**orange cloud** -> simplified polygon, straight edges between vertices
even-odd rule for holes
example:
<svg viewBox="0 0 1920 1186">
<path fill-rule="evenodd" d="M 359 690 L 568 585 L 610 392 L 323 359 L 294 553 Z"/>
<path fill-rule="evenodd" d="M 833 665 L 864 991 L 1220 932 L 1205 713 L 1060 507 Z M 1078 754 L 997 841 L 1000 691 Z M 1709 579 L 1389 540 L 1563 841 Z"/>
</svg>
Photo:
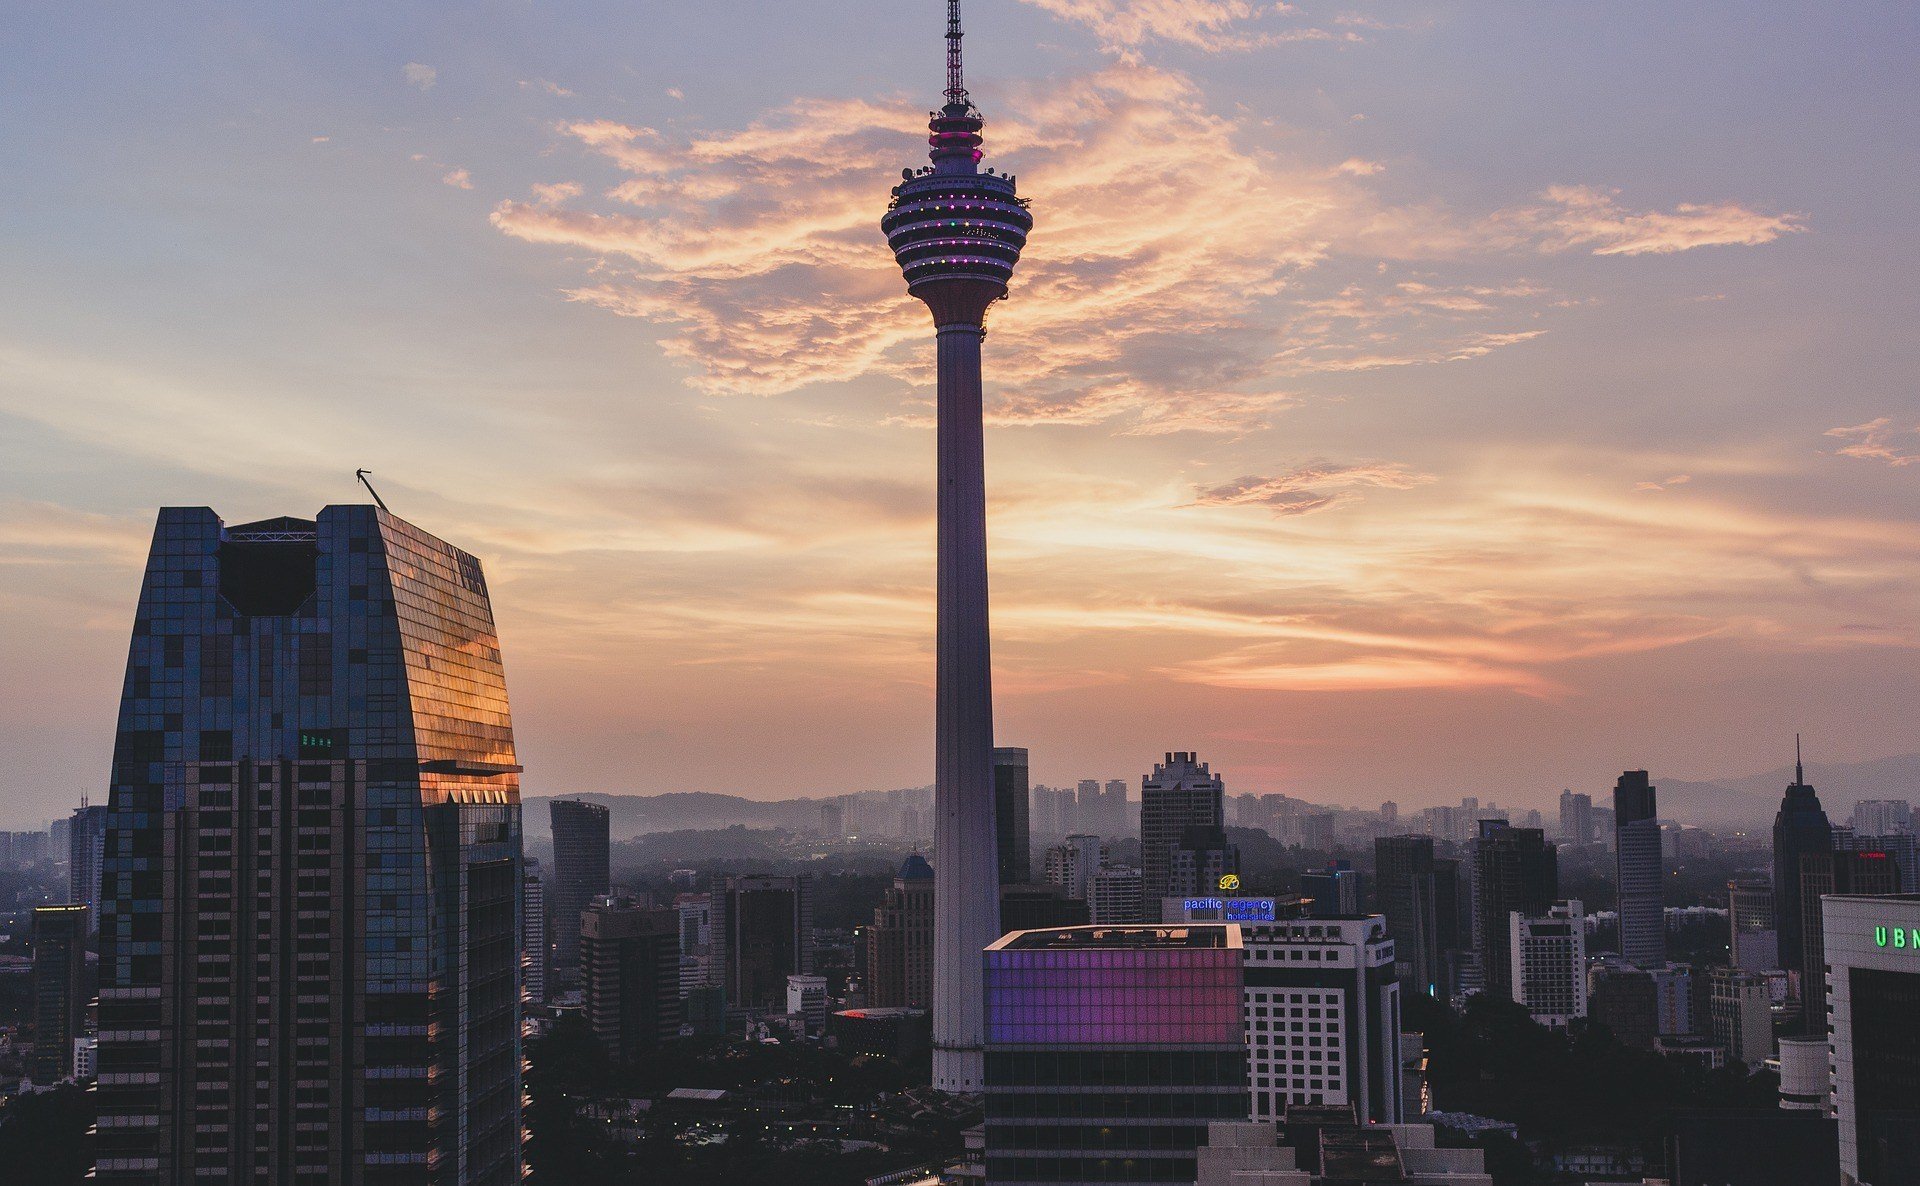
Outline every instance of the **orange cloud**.
<svg viewBox="0 0 1920 1186">
<path fill-rule="evenodd" d="M 1907 435 L 1901 430 L 1892 429 L 1892 418 L 1882 417 L 1864 424 L 1827 430 L 1823 435 L 1851 442 L 1834 451 L 1837 455 L 1865 460 L 1879 461 L 1894 467 L 1902 467 L 1920 462 L 1920 454 L 1902 452 L 1890 442 L 1894 435 Z M 1920 427 L 1916 427 L 1911 433 L 1920 433 Z"/>
<path fill-rule="evenodd" d="M 1301 515 L 1334 507 L 1357 497 L 1350 488 L 1363 485 L 1391 489 L 1406 489 L 1433 481 L 1433 476 L 1416 473 L 1397 463 L 1365 463 L 1344 465 L 1327 462 L 1313 462 L 1273 477 L 1244 476 L 1228 483 L 1198 490 L 1189 507 L 1259 505 L 1281 516 Z"/>
</svg>

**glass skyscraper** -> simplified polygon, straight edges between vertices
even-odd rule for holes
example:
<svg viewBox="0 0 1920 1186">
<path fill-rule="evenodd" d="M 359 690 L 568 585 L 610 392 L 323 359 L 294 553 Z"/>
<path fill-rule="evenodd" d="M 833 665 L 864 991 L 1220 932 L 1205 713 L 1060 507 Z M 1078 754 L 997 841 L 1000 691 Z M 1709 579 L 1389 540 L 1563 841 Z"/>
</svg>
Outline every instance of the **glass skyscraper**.
<svg viewBox="0 0 1920 1186">
<path fill-rule="evenodd" d="M 282 518 L 226 528 L 208 508 L 169 508 L 160 513 L 136 613 L 114 753 L 102 885 L 97 1180 L 128 1183 L 507 1184 L 521 1174 L 518 917 L 521 853 L 518 776 L 502 663 L 483 574 L 476 558 L 373 506 L 333 506 L 313 520 Z"/>
</svg>

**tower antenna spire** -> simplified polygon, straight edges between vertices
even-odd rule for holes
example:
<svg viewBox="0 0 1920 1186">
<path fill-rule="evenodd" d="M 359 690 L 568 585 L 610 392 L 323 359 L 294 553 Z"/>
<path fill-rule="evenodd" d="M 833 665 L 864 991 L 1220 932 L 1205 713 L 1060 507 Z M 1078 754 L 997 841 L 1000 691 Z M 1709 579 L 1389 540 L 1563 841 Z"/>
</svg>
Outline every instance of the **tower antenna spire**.
<svg viewBox="0 0 1920 1186">
<path fill-rule="evenodd" d="M 948 0 L 947 47 L 947 85 L 945 95 L 947 104 L 970 107 L 971 103 L 964 81 L 962 46 L 963 35 L 960 0 Z"/>
<path fill-rule="evenodd" d="M 1796 775 L 1795 779 L 1796 785 L 1805 785 L 1802 752 L 1801 734 L 1796 733 Z"/>
</svg>

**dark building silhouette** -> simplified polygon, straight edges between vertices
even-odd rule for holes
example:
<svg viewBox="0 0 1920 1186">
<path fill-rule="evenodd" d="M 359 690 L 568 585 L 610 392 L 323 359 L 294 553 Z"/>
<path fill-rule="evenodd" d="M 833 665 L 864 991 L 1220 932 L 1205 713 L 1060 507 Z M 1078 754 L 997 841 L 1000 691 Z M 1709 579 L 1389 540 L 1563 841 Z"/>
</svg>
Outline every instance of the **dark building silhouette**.
<svg viewBox="0 0 1920 1186">
<path fill-rule="evenodd" d="M 1837 1121 L 1816 1111 L 1684 1111 L 1677 1112 L 1668 1124 L 1667 1155 L 1672 1186 L 1841 1186 Z"/>
<path fill-rule="evenodd" d="M 502 662 L 482 568 L 476 558 L 373 506 L 328 506 L 313 520 L 282 518 L 228 527 L 205 507 L 161 510 L 135 616 L 114 752 L 102 882 L 96 1182 L 185 1185 L 206 1182 L 505 1185 L 521 1181 L 519 918 L 521 843 L 518 774 Z"/>
<path fill-rule="evenodd" d="M 712 935 L 716 958 L 722 961 L 722 978 L 727 1006 L 754 1009 L 778 1008 L 784 1013 L 788 976 L 813 972 L 812 878 L 805 876 L 744 875 L 727 877 L 711 894 Z"/>
<path fill-rule="evenodd" d="M 1222 880 L 1239 875 L 1240 855 L 1238 847 L 1229 843 L 1224 827 L 1209 825 L 1194 825 L 1183 830 L 1178 841 L 1167 853 L 1166 883 L 1162 895 L 1167 898 L 1213 895 L 1228 891 Z M 1146 905 L 1151 912 L 1159 904 L 1150 902 Z"/>
<path fill-rule="evenodd" d="M 580 961 L 584 1016 L 596 1039 L 615 1062 L 626 1062 L 678 1036 L 681 1019 L 679 988 L 679 916 L 676 910 L 642 907 L 630 899 L 613 899 L 589 905 L 581 916 Z"/>
<path fill-rule="evenodd" d="M 1667 962 L 1661 836 L 1657 814 L 1656 792 L 1645 770 L 1623 772 L 1614 789 L 1614 822 L 1616 842 L 1616 866 L 1621 952 L 1628 961 L 1643 967 L 1657 967 Z"/>
<path fill-rule="evenodd" d="M 1587 1017 L 1594 1023 L 1605 1025 L 1622 1044 L 1642 1050 L 1652 1050 L 1659 1035 L 1659 990 L 1652 973 L 1640 969 L 1626 966 L 1596 968 L 1591 975 Z"/>
<path fill-rule="evenodd" d="M 920 853 L 909 854 L 874 914 L 874 922 L 868 933 L 867 1002 L 877 1008 L 930 1008 L 932 998 L 935 873 Z"/>
<path fill-rule="evenodd" d="M 595 899 L 610 894 L 610 812 L 606 805 L 576 800 L 556 800 L 549 804 L 555 856 L 552 887 L 553 973 L 558 983 L 573 984 L 578 978 L 581 914 Z"/>
<path fill-rule="evenodd" d="M 1330 861 L 1323 869 L 1304 872 L 1301 877 L 1301 894 L 1311 900 L 1307 912 L 1310 917 L 1325 918 L 1351 917 L 1360 914 L 1363 895 L 1361 874 L 1352 868 L 1350 860 Z"/>
<path fill-rule="evenodd" d="M 1151 774 L 1143 778 L 1141 818 L 1142 884 L 1146 917 L 1150 922 L 1158 919 L 1162 897 L 1186 892 L 1170 886 L 1174 854 L 1190 828 L 1224 829 L 1224 781 L 1197 758 L 1196 752 L 1166 752 L 1164 762 L 1156 764 Z"/>
<path fill-rule="evenodd" d="M 998 861 L 998 880 L 1001 886 L 1031 882 L 1031 844 L 1029 824 L 1029 755 L 1027 749 L 1020 747 L 1000 747 L 993 750 L 993 772 L 996 849 Z"/>
<path fill-rule="evenodd" d="M 1086 900 L 1070 896 L 1065 887 L 1047 882 L 1002 886 L 1000 890 L 1000 924 L 1003 934 L 1011 931 L 1083 925 L 1090 923 L 1090 907 Z"/>
<path fill-rule="evenodd" d="M 1900 873 L 1896 862 L 1885 853 L 1875 851 L 1813 852 L 1800 857 L 1800 922 L 1803 962 L 1801 969 L 1802 1021 L 1804 1031 L 1816 1035 L 1828 1033 L 1826 962 L 1822 897 L 1828 895 L 1877 896 L 1899 894 Z"/>
<path fill-rule="evenodd" d="M 35 907 L 32 916 L 32 1013 L 34 1040 L 27 1071 L 36 1084 L 49 1085 L 71 1076 L 74 1039 L 81 1035 L 86 1005 L 86 947 L 89 911 L 84 903 Z"/>
<path fill-rule="evenodd" d="M 1571 844 L 1578 845 L 1591 843 L 1595 840 L 1593 802 L 1589 795 L 1573 792 L 1569 789 L 1562 792 L 1559 801 L 1559 820 L 1562 838 Z"/>
<path fill-rule="evenodd" d="M 1482 820 L 1474 848 L 1474 926 L 1477 951 L 1487 993 L 1505 1001 L 1513 998 L 1509 915 L 1514 912 L 1530 917 L 1545 917 L 1558 897 L 1557 849 L 1546 841 L 1542 829 L 1514 828 L 1502 820 Z"/>
<path fill-rule="evenodd" d="M 1810 854 L 1832 852 L 1832 827 L 1813 787 L 1805 783 L 1804 768 L 1796 754 L 1795 782 L 1786 789 L 1773 828 L 1774 892 L 1780 968 L 1798 973 L 1806 966 L 1801 884 L 1802 857 Z M 1803 981 L 1801 988 L 1804 997 L 1807 987 Z"/>
<path fill-rule="evenodd" d="M 1396 972 L 1404 991 L 1446 997 L 1452 985 L 1446 953 L 1460 947 L 1458 861 L 1434 858 L 1434 841 L 1430 836 L 1407 835 L 1375 839 L 1375 878 L 1378 908 L 1385 918 L 1388 934 L 1395 942 Z"/>
</svg>

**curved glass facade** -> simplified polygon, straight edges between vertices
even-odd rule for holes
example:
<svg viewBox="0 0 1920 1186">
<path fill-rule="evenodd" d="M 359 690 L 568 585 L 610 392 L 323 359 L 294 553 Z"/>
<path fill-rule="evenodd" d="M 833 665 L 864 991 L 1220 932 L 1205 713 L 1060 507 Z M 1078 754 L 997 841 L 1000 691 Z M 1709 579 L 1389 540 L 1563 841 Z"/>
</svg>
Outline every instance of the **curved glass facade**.
<svg viewBox="0 0 1920 1186">
<path fill-rule="evenodd" d="M 205 507 L 161 511 L 135 621 L 116 741 L 103 869 L 98 1180 L 119 1182 L 510 1183 L 520 1177 L 519 925 L 520 837 L 518 782 L 503 670 L 482 570 L 476 558 L 372 506 L 335 506 L 311 520 L 283 518 L 227 528 Z"/>
</svg>

